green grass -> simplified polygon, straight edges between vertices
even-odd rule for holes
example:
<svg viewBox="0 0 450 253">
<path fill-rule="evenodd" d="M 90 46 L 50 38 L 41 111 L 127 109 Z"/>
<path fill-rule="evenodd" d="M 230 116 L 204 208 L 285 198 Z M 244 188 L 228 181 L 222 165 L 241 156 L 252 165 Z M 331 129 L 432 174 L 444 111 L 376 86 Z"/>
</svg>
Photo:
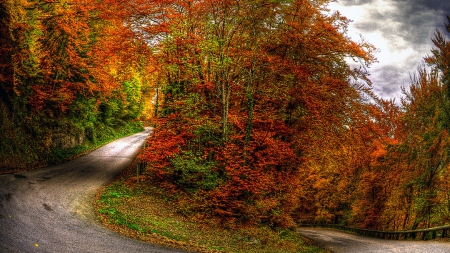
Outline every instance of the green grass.
<svg viewBox="0 0 450 253">
<path fill-rule="evenodd" d="M 97 212 L 103 223 L 110 228 L 123 234 L 148 242 L 200 252 L 215 252 L 266 253 L 308 252 L 312 253 L 324 251 L 320 248 L 307 244 L 295 230 L 275 230 L 265 227 L 244 227 L 236 226 L 227 228 L 211 222 L 202 222 L 194 217 L 186 217 L 177 212 L 177 206 L 173 205 L 162 190 L 154 186 L 148 181 L 137 183 L 131 178 L 116 181 L 109 185 L 100 193 L 95 201 Z"/>
</svg>

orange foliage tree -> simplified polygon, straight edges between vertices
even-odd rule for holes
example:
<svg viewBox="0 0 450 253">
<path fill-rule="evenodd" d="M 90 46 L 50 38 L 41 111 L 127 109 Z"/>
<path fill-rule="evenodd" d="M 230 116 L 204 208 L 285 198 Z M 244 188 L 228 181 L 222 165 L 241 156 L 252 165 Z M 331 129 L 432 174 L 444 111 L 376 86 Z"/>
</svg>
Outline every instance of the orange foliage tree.
<svg viewBox="0 0 450 253">
<path fill-rule="evenodd" d="M 351 69 L 345 60 L 352 58 L 367 66 L 374 60 L 371 55 L 373 47 L 365 42 L 355 43 L 344 34 L 349 21 L 337 13 L 326 14 L 325 1 L 217 1 L 153 1 L 145 20 L 153 20 L 142 30 L 150 37 L 156 52 L 164 83 L 165 101 L 154 133 L 147 148 L 140 157 L 149 162 L 148 172 L 157 177 L 163 186 L 175 193 L 186 193 L 193 201 L 187 207 L 223 221 L 237 221 L 289 227 L 309 213 L 335 215 L 339 208 L 329 209 L 324 199 L 318 199 L 314 194 L 325 184 L 333 184 L 327 171 L 337 169 L 334 162 L 344 165 L 348 162 L 337 154 L 344 149 L 341 141 L 351 139 L 347 132 L 363 114 L 349 113 L 365 103 L 361 94 L 370 94 L 365 69 Z M 320 186 L 313 193 L 306 181 Z M 339 197 L 334 205 L 339 206 L 343 196 L 342 190 Z M 312 202 L 315 210 L 308 210 Z M 343 176 L 338 181 L 345 182 Z"/>
<path fill-rule="evenodd" d="M 151 59 L 143 56 L 152 55 L 143 39 L 136 34 L 128 21 L 131 13 L 118 11 L 123 5 L 123 1 L 88 1 L 84 0 L 54 1 L 37 0 L 29 1 L 7 1 L 0 2 L 1 23 L 0 28 L 1 45 L 0 80 L 2 121 L 0 125 L 2 141 L 0 145 L 2 161 L 21 153 L 26 156 L 33 156 L 28 159 L 15 159 L 35 161 L 45 156 L 55 148 L 52 142 L 56 130 L 77 136 L 86 136 L 89 141 L 95 142 L 99 139 L 109 138 L 104 132 L 111 134 L 117 129 L 139 118 L 141 111 L 142 94 L 150 85 L 153 69 Z M 26 144 L 30 134 L 35 143 Z M 12 128 L 21 134 L 10 134 Z"/>
<path fill-rule="evenodd" d="M 380 149 L 374 149 L 376 167 L 372 167 L 372 172 L 365 170 L 360 179 L 357 201 L 353 205 L 352 222 L 359 226 L 390 230 L 398 230 L 422 228 L 445 225 L 449 222 L 448 168 L 449 160 L 449 140 L 448 133 L 449 125 L 448 74 L 449 66 L 448 62 L 450 49 L 449 44 L 443 37 L 441 33 L 437 31 L 433 40 L 436 48 L 432 50 L 432 55 L 425 58 L 430 68 L 421 67 L 413 78 L 409 89 L 404 90 L 405 97 L 402 101 L 402 107 L 400 111 L 391 106 L 394 117 L 387 115 L 381 118 L 395 128 L 393 132 L 384 130 L 385 135 L 385 145 Z M 446 25 L 447 31 L 450 32 L 450 26 Z"/>
<path fill-rule="evenodd" d="M 449 66 L 448 62 L 450 49 L 449 44 L 438 30 L 432 40 L 436 48 L 432 50 L 432 55 L 425 58 L 430 68 L 421 67 L 413 78 L 409 89 L 404 90 L 405 97 L 401 114 L 397 123 L 398 127 L 397 142 L 390 146 L 383 162 L 385 179 L 383 183 L 386 188 L 382 199 L 377 201 L 384 201 L 384 208 L 378 214 L 378 223 L 377 228 L 389 229 L 394 230 L 424 228 L 449 224 L 449 207 L 448 184 L 449 144 L 448 130 L 449 114 L 448 85 Z M 447 31 L 450 32 L 450 26 L 446 25 Z"/>
</svg>

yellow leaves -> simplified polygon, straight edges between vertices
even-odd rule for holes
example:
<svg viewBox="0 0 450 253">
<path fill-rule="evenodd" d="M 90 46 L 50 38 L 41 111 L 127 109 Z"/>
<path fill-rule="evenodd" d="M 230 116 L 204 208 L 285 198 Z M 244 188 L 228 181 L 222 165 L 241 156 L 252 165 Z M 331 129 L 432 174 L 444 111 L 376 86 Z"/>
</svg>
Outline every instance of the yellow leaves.
<svg viewBox="0 0 450 253">
<path fill-rule="evenodd" d="M 375 140 L 372 145 L 373 145 L 373 149 L 370 155 L 371 159 L 370 164 L 371 167 L 375 167 L 380 165 L 380 161 L 386 157 L 387 152 L 385 144 L 383 143 L 379 140 Z"/>
</svg>

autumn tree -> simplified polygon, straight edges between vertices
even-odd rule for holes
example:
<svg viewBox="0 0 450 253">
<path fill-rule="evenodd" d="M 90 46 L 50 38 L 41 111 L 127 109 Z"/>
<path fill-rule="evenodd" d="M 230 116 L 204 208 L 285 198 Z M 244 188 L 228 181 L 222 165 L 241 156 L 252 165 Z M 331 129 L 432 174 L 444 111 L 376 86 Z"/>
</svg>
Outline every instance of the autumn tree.
<svg viewBox="0 0 450 253">
<path fill-rule="evenodd" d="M 447 174 L 448 154 L 448 135 L 444 125 L 446 121 L 444 107 L 446 103 L 445 89 L 436 72 L 428 73 L 426 69 L 421 69 L 411 84 L 410 91 L 406 94 L 405 107 L 406 111 L 403 117 L 404 130 L 402 141 L 392 151 L 392 159 L 398 159 L 397 166 L 392 169 L 397 175 L 395 188 L 388 200 L 389 209 L 386 215 L 390 215 L 394 213 L 397 220 L 391 220 L 389 225 L 396 228 L 413 229 L 420 227 L 429 227 L 433 225 L 441 225 L 440 221 L 447 219 L 443 209 L 447 200 L 443 191 L 447 187 L 444 179 Z"/>
<path fill-rule="evenodd" d="M 364 172 L 360 175 L 358 192 L 356 200 L 353 204 L 352 222 L 359 226 L 378 229 L 393 230 L 416 229 L 448 224 L 448 184 L 446 179 L 448 175 L 448 153 L 449 149 L 448 126 L 449 118 L 448 83 L 447 79 L 448 71 L 447 56 L 449 48 L 448 43 L 438 30 L 433 41 L 436 47 L 432 51 L 432 55 L 425 58 L 429 66 L 422 66 L 412 77 L 410 87 L 404 90 L 405 97 L 402 101 L 402 110 L 396 113 L 394 118 L 388 115 L 381 117 L 389 124 L 395 127 L 395 132 L 383 131 L 386 135 L 383 147 L 375 149 L 377 158 L 375 167 L 364 166 Z M 366 168 L 377 169 L 371 174 Z M 372 199 L 366 194 L 372 192 Z"/>
<path fill-rule="evenodd" d="M 55 136 L 62 132 L 93 143 L 111 136 L 120 129 L 131 127 L 142 112 L 143 91 L 148 90 L 154 69 L 147 46 L 128 23 L 129 13 L 117 12 L 108 12 L 108 10 L 118 10 L 123 4 L 117 1 L 106 1 L 94 2 L 81 0 L 61 1 L 36 1 L 5 1 L 1 3 L 1 46 L 2 58 L 0 67 L 2 126 L 4 136 L 1 147 L 6 166 L 17 166 L 13 164 L 35 163 L 38 159 L 45 162 L 56 147 L 54 143 Z M 9 133 L 13 128 L 18 134 Z M 27 139 L 36 140 L 27 144 Z M 19 158 L 15 156 L 29 156 Z"/>
<path fill-rule="evenodd" d="M 183 193 L 195 200 L 185 208 L 208 214 L 225 222 L 232 220 L 281 226 L 292 226 L 295 222 L 293 214 L 304 215 L 301 209 L 316 198 L 306 193 L 310 187 L 303 182 L 311 174 L 328 179 L 325 171 L 338 170 L 329 163 L 321 163 L 326 159 L 334 157 L 336 162 L 343 145 L 332 146 L 341 142 L 354 116 L 347 112 L 363 103 L 361 95 L 368 92 L 368 81 L 363 69 L 351 69 L 346 61 L 349 57 L 360 61 L 366 66 L 373 61 L 371 45 L 365 42 L 355 43 L 344 34 L 349 21 L 337 13 L 325 14 L 324 1 L 186 1 L 155 3 L 155 9 L 149 12 L 149 17 L 158 17 L 157 22 L 150 22 L 147 29 L 161 35 L 161 40 L 152 41 L 158 53 L 162 72 L 166 74 L 163 112 L 157 122 L 158 126 L 141 157 L 149 162 L 149 173 L 155 175 L 164 187 L 174 193 Z M 325 202 L 320 203 L 317 213 L 325 210 Z M 321 181 L 315 178 L 313 183 Z"/>
</svg>

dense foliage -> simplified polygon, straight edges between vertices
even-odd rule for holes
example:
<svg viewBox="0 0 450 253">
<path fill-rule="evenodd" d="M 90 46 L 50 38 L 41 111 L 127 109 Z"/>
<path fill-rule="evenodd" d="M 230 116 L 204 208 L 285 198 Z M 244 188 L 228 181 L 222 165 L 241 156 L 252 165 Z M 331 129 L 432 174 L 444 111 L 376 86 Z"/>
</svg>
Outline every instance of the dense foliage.
<svg viewBox="0 0 450 253">
<path fill-rule="evenodd" d="M 288 227 L 294 225 L 296 220 L 308 216 L 316 215 L 318 220 L 326 220 L 342 210 L 341 203 L 348 186 L 336 183 L 350 184 L 351 170 L 345 176 L 336 170 L 356 169 L 353 163 L 347 164 L 354 153 L 343 154 L 343 150 L 354 145 L 351 141 L 356 133 L 348 130 L 359 124 L 366 125 L 362 117 L 372 109 L 362 96 L 370 96 L 369 83 L 364 68 L 374 60 L 371 54 L 374 47 L 364 41 L 359 43 L 350 40 L 345 34 L 349 21 L 337 13 L 331 15 L 323 8 L 325 1 L 199 1 L 153 2 L 150 14 L 152 20 L 162 20 L 149 27 L 152 31 L 162 31 L 154 45 L 160 67 L 160 82 L 164 84 L 164 99 L 157 127 L 141 157 L 150 162 L 149 171 L 159 177 L 163 186 L 171 190 L 173 194 L 186 193 L 194 202 L 184 203 L 187 210 L 225 221 L 237 221 Z M 347 62 L 348 58 L 362 63 L 362 69 L 351 69 Z M 170 14 L 170 18 L 160 15 L 163 11 Z"/>
<path fill-rule="evenodd" d="M 331 13 L 325 8 L 329 0 L 137 0 L 133 1 L 41 0 L 5 0 L 0 5 L 0 141 L 0 166 L 22 166 L 51 158 L 62 146 L 57 140 L 67 134 L 80 142 L 99 143 L 116 132 L 138 125 L 147 103 L 155 103 L 155 129 L 140 157 L 148 163 L 147 174 L 177 203 L 183 213 L 224 223 L 241 223 L 288 227 L 301 223 L 324 222 L 379 229 L 410 229 L 448 224 L 450 217 L 449 173 L 450 71 L 450 44 L 438 30 L 433 40 L 435 48 L 414 77 L 400 106 L 372 95 L 367 69 L 374 60 L 374 47 L 366 41 L 353 42 L 346 33 L 349 20 L 337 13 Z"/>
<path fill-rule="evenodd" d="M 72 1 L 38 1 L 6 0 L 0 4 L 0 56 L 0 92 L 1 96 L 0 111 L 0 167 L 19 167 L 50 162 L 55 159 L 61 150 L 87 144 L 96 144 L 137 128 L 141 128 L 140 123 L 136 122 L 143 110 L 143 96 L 148 96 L 151 66 L 141 51 L 146 50 L 146 46 L 135 37 L 120 15 L 111 15 L 120 6 L 104 3 L 80 0 Z"/>
<path fill-rule="evenodd" d="M 346 36 L 348 21 L 337 13 L 329 14 L 325 8 L 327 1 L 255 1 L 154 1 L 148 13 L 155 21 L 143 32 L 153 35 L 153 45 L 160 68 L 159 82 L 163 85 L 164 99 L 155 131 L 141 157 L 150 163 L 148 174 L 153 174 L 178 202 L 184 211 L 224 222 L 239 222 L 289 227 L 298 223 L 324 222 L 379 229 L 411 229 L 448 224 L 449 206 L 448 183 L 448 88 L 448 44 L 439 32 L 433 40 L 437 48 L 427 60 L 431 70 L 419 70 L 412 82 L 401 107 L 394 102 L 378 98 L 372 94 L 366 70 L 373 60 L 373 47 L 364 41 L 355 43 Z M 347 64 L 353 60 L 361 64 L 359 69 L 353 69 Z M 169 18 L 161 13 L 171 13 Z"/>
</svg>

